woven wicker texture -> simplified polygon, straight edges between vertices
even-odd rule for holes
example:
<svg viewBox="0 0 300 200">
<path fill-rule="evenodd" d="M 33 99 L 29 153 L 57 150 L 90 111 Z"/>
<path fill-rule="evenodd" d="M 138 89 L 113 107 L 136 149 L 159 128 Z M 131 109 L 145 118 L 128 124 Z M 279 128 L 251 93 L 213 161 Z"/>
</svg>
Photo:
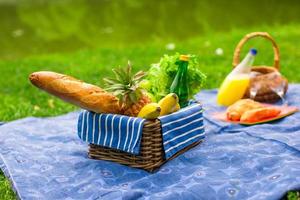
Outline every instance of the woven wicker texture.
<svg viewBox="0 0 300 200">
<path fill-rule="evenodd" d="M 91 144 L 89 146 L 89 157 L 93 159 L 104 160 L 111 161 L 126 165 L 137 168 L 141 168 L 150 172 L 151 172 L 163 165 L 167 160 L 165 159 L 162 141 L 161 125 L 159 120 L 152 121 L 147 119 L 144 124 L 142 137 L 141 144 L 141 151 L 140 155 L 135 155 L 124 152 L 117 150 L 99 146 Z M 168 160 L 172 159 L 177 156 L 183 153 L 193 147 L 199 144 L 201 141 L 196 142 L 184 149 L 183 149 Z"/>
<path fill-rule="evenodd" d="M 235 49 L 233 59 L 233 67 L 237 66 L 240 62 L 240 55 L 242 48 L 246 42 L 253 38 L 257 37 L 261 37 L 269 40 L 272 44 L 274 52 L 274 66 L 270 67 L 271 66 L 255 66 L 252 68 L 252 72 L 259 72 L 250 78 L 250 88 L 255 87 L 258 85 L 260 86 L 254 99 L 254 100 L 262 102 L 274 102 L 280 99 L 280 98 L 271 88 L 272 85 L 274 87 L 283 85 L 284 91 L 283 89 L 284 95 L 287 91 L 288 87 L 288 81 L 279 73 L 280 65 L 280 56 L 279 49 L 276 43 L 272 37 L 268 33 L 264 32 L 252 32 L 254 33 L 247 34 L 238 44 Z M 248 88 L 245 94 L 244 98 L 250 98 L 250 89 Z"/>
</svg>

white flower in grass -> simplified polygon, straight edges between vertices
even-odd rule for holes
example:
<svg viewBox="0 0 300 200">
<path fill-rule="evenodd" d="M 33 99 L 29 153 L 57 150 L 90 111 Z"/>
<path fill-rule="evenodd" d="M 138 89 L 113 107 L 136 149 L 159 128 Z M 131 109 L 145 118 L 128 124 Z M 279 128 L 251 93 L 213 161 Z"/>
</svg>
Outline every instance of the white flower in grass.
<svg viewBox="0 0 300 200">
<path fill-rule="evenodd" d="M 222 48 L 218 48 L 215 50 L 215 54 L 219 56 L 221 56 L 225 53 L 224 52 Z"/>
<path fill-rule="evenodd" d="M 24 34 L 24 30 L 20 29 L 17 29 L 13 31 L 12 34 L 13 37 L 19 37 L 23 35 Z"/>
<path fill-rule="evenodd" d="M 168 43 L 165 48 L 168 50 L 174 50 L 175 48 L 176 47 L 174 43 Z"/>
</svg>

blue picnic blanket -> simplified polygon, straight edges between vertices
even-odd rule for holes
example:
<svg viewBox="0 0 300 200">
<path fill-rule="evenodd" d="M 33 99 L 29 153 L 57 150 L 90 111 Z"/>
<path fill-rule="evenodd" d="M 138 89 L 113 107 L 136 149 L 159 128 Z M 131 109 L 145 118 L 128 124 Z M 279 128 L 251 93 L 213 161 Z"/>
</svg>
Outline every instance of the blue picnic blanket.
<svg viewBox="0 0 300 200">
<path fill-rule="evenodd" d="M 78 134 L 79 138 L 86 142 L 102 146 L 119 150 L 133 154 L 138 155 L 140 154 L 140 149 L 144 123 L 146 119 L 121 115 L 109 114 L 99 114 L 87 111 L 83 111 L 79 116 L 78 123 Z M 201 105 L 198 102 L 169 115 L 158 117 L 161 123 L 163 143 L 166 158 L 168 159 L 181 150 L 185 148 L 193 143 L 204 139 L 205 135 L 203 121 L 203 110 Z"/>
<path fill-rule="evenodd" d="M 78 112 L 51 118 L 35 118 L 31 117 L 11 122 L 0 126 L 0 167 L 11 182 L 18 195 L 22 199 L 160 199 L 256 199 L 278 199 L 289 190 L 300 189 L 300 112 L 284 119 L 271 123 L 246 127 L 215 121 L 210 117 L 210 113 L 220 109 L 215 106 L 216 90 L 208 90 L 200 93 L 197 97 L 204 105 L 204 121 L 206 130 L 206 138 L 203 143 L 167 163 L 156 172 L 152 174 L 142 170 L 136 169 L 105 161 L 92 160 L 87 157 L 87 144 L 78 139 L 76 131 Z M 292 105 L 300 107 L 300 85 L 290 85 L 288 100 Z"/>
</svg>

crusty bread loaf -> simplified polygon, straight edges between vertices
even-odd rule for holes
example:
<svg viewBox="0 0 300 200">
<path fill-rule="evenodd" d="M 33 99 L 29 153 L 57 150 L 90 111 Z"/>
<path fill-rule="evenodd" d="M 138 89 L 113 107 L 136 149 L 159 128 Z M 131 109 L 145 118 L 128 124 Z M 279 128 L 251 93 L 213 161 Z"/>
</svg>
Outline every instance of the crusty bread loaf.
<svg viewBox="0 0 300 200">
<path fill-rule="evenodd" d="M 252 123 L 254 122 L 258 122 L 262 120 L 275 117 L 279 115 L 281 111 L 280 109 L 272 106 L 270 107 L 265 107 L 249 110 L 244 113 L 241 117 L 240 121 L 243 122 L 248 122 Z"/>
<path fill-rule="evenodd" d="M 98 113 L 113 113 L 117 114 L 121 112 L 118 98 L 111 94 L 105 91 L 99 87 L 91 84 L 86 83 L 69 76 L 53 72 L 45 71 L 37 72 L 31 74 L 29 78 L 32 84 L 41 89 L 67 102 L 71 103 L 84 109 Z"/>
<path fill-rule="evenodd" d="M 254 109 L 263 107 L 263 105 L 258 102 L 254 101 L 250 99 L 243 99 L 239 100 L 232 105 L 228 107 L 226 112 L 227 116 L 228 119 L 234 121 L 239 121 L 244 112 Z"/>
</svg>

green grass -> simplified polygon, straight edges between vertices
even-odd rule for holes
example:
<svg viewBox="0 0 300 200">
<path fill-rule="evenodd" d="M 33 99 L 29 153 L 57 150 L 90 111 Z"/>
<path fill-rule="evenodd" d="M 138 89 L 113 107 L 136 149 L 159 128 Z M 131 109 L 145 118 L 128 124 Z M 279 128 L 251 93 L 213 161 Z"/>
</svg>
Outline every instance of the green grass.
<svg viewBox="0 0 300 200">
<path fill-rule="evenodd" d="M 288 192 L 286 199 L 287 198 L 289 200 L 300 200 L 300 192 L 298 191 L 292 191 Z"/>
<path fill-rule="evenodd" d="M 0 169 L 0 199 L 3 200 L 11 200 L 15 199 L 15 195 L 13 191 L 12 192 L 11 187 L 9 181 L 6 179 L 5 178 L 3 173 Z"/>
<path fill-rule="evenodd" d="M 91 83 L 102 85 L 102 78 L 111 75 L 111 68 L 120 65 L 126 65 L 128 59 L 131 61 L 135 70 L 142 69 L 146 71 L 150 64 L 157 62 L 163 54 L 172 54 L 176 52 L 198 54 L 200 57 L 200 66 L 203 72 L 207 74 L 207 82 L 205 88 L 211 88 L 218 87 L 225 76 L 231 69 L 233 51 L 238 41 L 248 32 L 261 30 L 270 32 L 274 37 L 280 48 L 282 72 L 291 82 L 300 82 L 300 69 L 299 65 L 300 55 L 300 24 L 295 24 L 283 26 L 250 28 L 246 30 L 234 30 L 230 32 L 222 33 L 213 33 L 200 37 L 187 40 L 175 41 L 176 49 L 171 51 L 165 49 L 166 42 L 161 42 L 142 44 L 139 46 L 131 46 L 128 48 L 111 48 L 103 49 L 83 50 L 69 54 L 43 55 L 15 60 L 4 60 L 0 61 L 0 121 L 9 121 L 29 116 L 51 116 L 58 115 L 72 111 L 77 108 L 61 101 L 45 93 L 40 91 L 31 85 L 28 80 L 28 75 L 32 72 L 42 70 L 50 70 L 68 74 Z M 272 65 L 273 59 L 273 53 L 271 45 L 268 41 L 261 39 L 257 39 L 248 43 L 244 49 L 243 57 L 249 47 L 254 46 L 260 50 L 254 65 Z M 3 175 L 0 173 L 0 199 L 13 199 L 14 195 L 8 188 L 8 182 L 3 179 Z M 215 55 L 216 48 L 222 48 L 225 53 L 221 56 Z"/>
</svg>

